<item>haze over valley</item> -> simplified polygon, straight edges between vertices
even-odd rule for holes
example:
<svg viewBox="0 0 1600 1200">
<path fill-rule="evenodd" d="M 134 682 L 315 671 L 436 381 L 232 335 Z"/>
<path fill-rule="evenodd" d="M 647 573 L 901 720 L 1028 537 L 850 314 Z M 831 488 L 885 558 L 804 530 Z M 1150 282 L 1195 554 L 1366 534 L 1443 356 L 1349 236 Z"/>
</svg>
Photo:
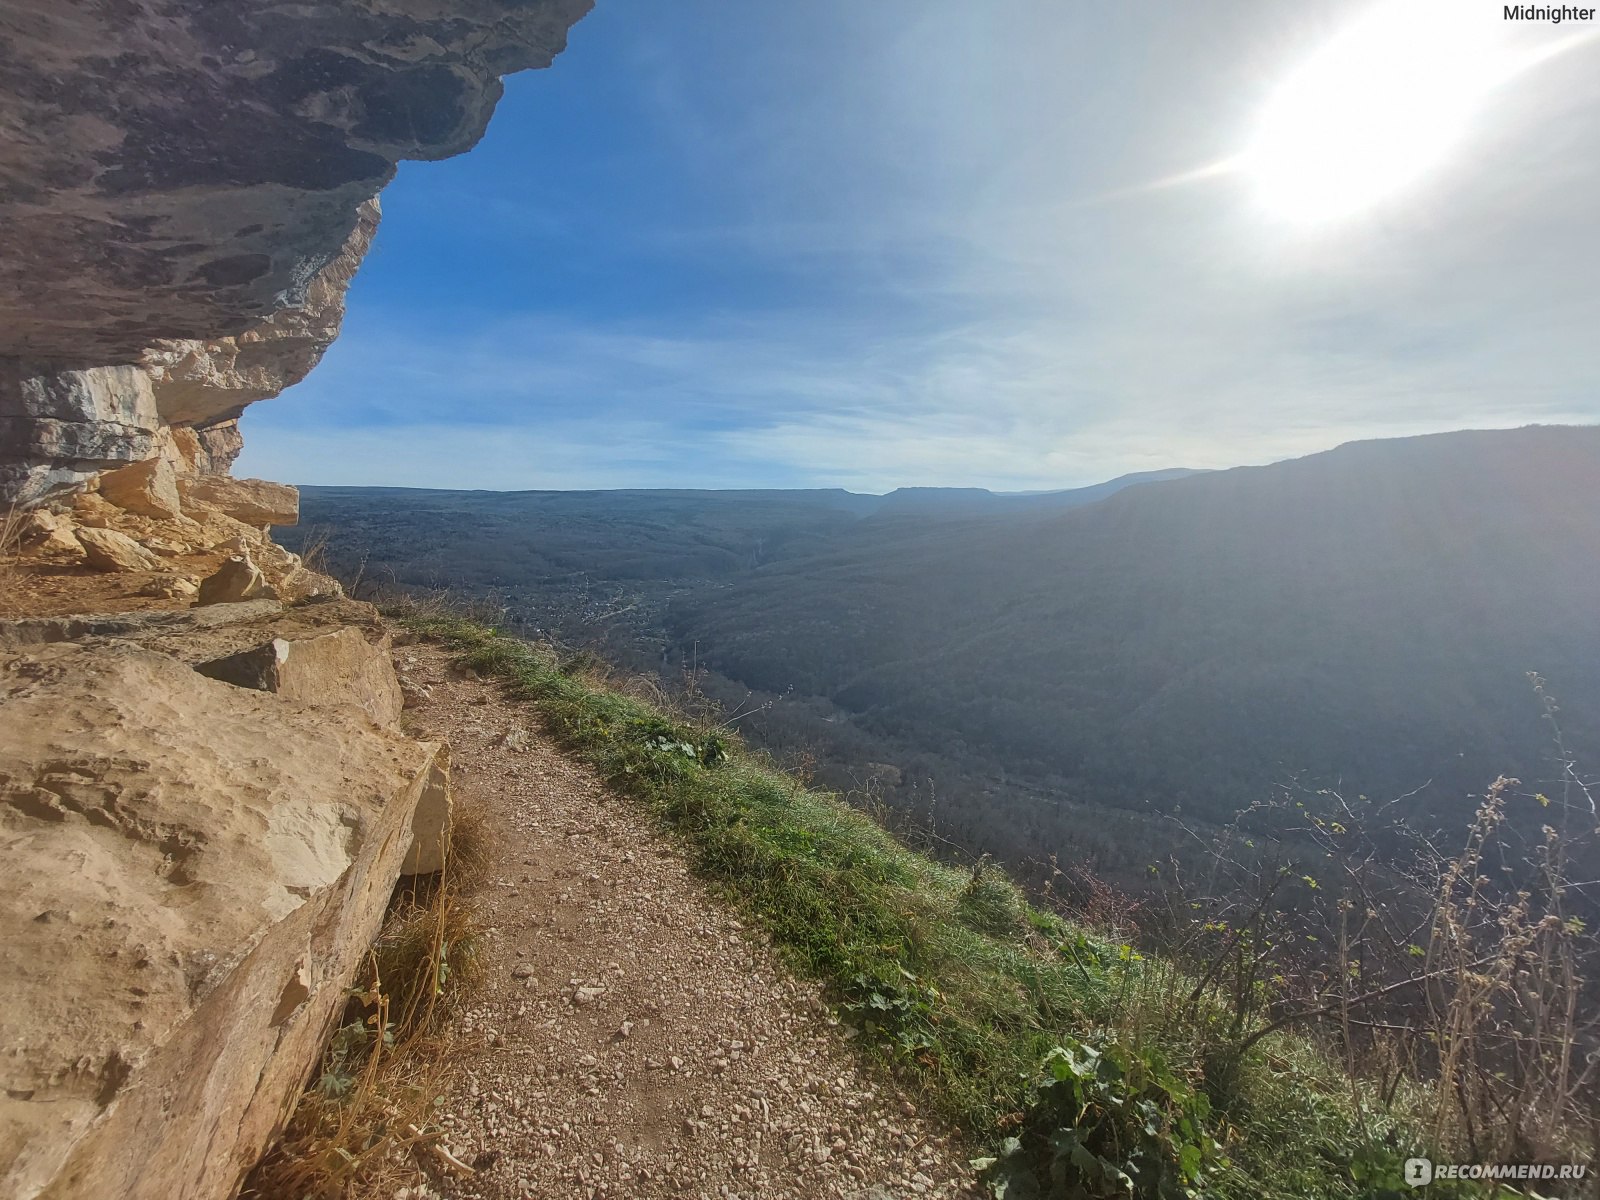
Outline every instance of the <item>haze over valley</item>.
<svg viewBox="0 0 1600 1200">
<path fill-rule="evenodd" d="M 1461 826 L 1487 783 L 1502 773 L 1535 782 L 1553 773 L 1551 735 L 1526 674 L 1537 670 L 1562 704 L 1574 748 L 1592 751 L 1600 706 L 1600 607 L 1593 602 L 1600 537 L 1600 428 L 1545 427 L 1357 443 L 1304 459 L 1109 489 L 1022 497 L 961 490 L 908 490 L 877 498 L 839 491 L 501 493 L 307 487 L 304 529 L 323 527 L 345 574 L 364 555 L 366 579 L 490 600 L 509 628 L 591 650 L 681 692 L 690 671 L 750 739 L 791 763 L 815 758 L 819 781 L 962 845 L 1024 867 L 1053 854 L 1131 884 L 1178 838 L 1165 814 L 1214 823 L 1288 785 L 1399 797 L 1433 829 Z"/>
</svg>

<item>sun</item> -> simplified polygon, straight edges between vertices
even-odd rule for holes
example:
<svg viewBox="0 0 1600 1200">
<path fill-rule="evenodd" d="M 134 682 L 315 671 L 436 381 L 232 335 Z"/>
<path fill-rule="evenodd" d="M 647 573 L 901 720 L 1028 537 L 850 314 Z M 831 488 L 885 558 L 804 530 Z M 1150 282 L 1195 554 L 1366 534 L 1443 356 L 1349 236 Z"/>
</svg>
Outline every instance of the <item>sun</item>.
<svg viewBox="0 0 1600 1200">
<path fill-rule="evenodd" d="M 1342 31 L 1287 78 L 1268 99 L 1250 141 L 1236 164 L 1249 180 L 1263 209 L 1276 217 L 1301 224 L 1347 217 L 1406 190 L 1452 154 L 1461 144 L 1486 96 L 1516 68 L 1497 21 L 1485 20 L 1469 6 L 1431 0 L 1388 0 Z"/>
</svg>

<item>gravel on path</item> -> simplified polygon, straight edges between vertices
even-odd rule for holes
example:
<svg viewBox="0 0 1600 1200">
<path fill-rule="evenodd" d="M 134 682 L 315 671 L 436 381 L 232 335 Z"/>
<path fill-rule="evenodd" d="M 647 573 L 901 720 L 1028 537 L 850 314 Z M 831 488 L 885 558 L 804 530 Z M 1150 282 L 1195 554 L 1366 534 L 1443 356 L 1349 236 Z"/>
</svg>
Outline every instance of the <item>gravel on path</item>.
<svg viewBox="0 0 1600 1200">
<path fill-rule="evenodd" d="M 503 700 L 496 685 L 457 672 L 439 647 L 414 643 L 395 652 L 410 703 L 408 723 L 419 736 L 446 739 L 452 746 L 457 804 L 482 807 L 495 836 L 477 899 L 487 926 L 485 985 L 460 1018 L 465 1036 L 455 1084 L 439 1116 L 450 1150 L 476 1170 L 440 1183 L 446 1197 L 522 1200 L 526 1197 L 945 1197 L 975 1194 L 960 1140 L 924 1117 L 879 1074 L 861 1067 L 814 983 L 795 978 L 762 936 L 690 874 L 682 851 L 641 809 L 551 744 L 526 708 Z"/>
</svg>

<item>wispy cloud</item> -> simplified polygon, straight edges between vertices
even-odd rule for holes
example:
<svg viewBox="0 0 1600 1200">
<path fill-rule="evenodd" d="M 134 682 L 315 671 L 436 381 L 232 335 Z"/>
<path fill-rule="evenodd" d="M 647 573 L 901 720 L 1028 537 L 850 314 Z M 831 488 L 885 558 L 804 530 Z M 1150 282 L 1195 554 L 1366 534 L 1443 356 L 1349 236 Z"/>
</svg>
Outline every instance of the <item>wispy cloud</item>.
<svg viewBox="0 0 1600 1200">
<path fill-rule="evenodd" d="M 1352 438 L 1543 421 L 1600 421 L 1592 331 L 1600 317 L 1599 267 L 1600 83 L 1591 48 L 1577 47 L 1518 81 L 1479 123 L 1469 150 L 1405 203 L 1311 236 L 1262 223 L 1229 172 L 1193 170 L 1239 150 L 1250 113 L 1279 70 L 1354 6 L 1238 3 L 1201 6 L 915 3 L 656 7 L 614 0 L 581 25 L 555 73 L 515 84 L 472 169 L 445 163 L 403 175 L 378 257 L 359 279 L 347 333 L 308 382 L 248 414 L 245 470 L 308 482 L 379 482 L 502 487 L 978 484 L 1006 488 L 1064 487 L 1161 465 L 1222 466 L 1308 452 Z M 579 112 L 588 87 L 604 92 L 582 131 L 554 126 L 550 111 Z M 433 263 L 426 287 L 402 268 L 408 253 Z"/>
</svg>

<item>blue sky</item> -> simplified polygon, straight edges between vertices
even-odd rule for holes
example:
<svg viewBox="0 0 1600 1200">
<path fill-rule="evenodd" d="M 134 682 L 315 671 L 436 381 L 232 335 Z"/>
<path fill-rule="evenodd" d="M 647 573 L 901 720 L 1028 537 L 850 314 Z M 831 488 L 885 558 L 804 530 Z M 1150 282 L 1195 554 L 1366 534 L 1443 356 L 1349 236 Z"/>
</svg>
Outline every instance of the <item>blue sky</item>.
<svg viewBox="0 0 1600 1200">
<path fill-rule="evenodd" d="M 1264 212 L 1239 172 L 1203 170 L 1238 154 L 1286 74 L 1368 7 L 1344 2 L 1064 3 L 1059 0 L 746 0 L 599 0 L 552 69 L 515 76 L 482 144 L 445 163 L 407 163 L 386 193 L 380 234 L 351 291 L 344 333 L 308 381 L 247 411 L 240 473 L 299 482 L 510 488 L 978 485 L 1007 489 L 1066 487 L 1161 466 L 1219 467 L 1308 453 L 1351 439 L 1457 428 L 1600 420 L 1600 50 L 1583 43 L 1488 92 L 1448 154 L 1409 186 L 1352 216 L 1307 226 Z M 1495 31 L 1534 47 L 1587 32 L 1569 27 Z M 1458 0 L 1448 19 L 1500 23 L 1500 4 Z"/>
</svg>

